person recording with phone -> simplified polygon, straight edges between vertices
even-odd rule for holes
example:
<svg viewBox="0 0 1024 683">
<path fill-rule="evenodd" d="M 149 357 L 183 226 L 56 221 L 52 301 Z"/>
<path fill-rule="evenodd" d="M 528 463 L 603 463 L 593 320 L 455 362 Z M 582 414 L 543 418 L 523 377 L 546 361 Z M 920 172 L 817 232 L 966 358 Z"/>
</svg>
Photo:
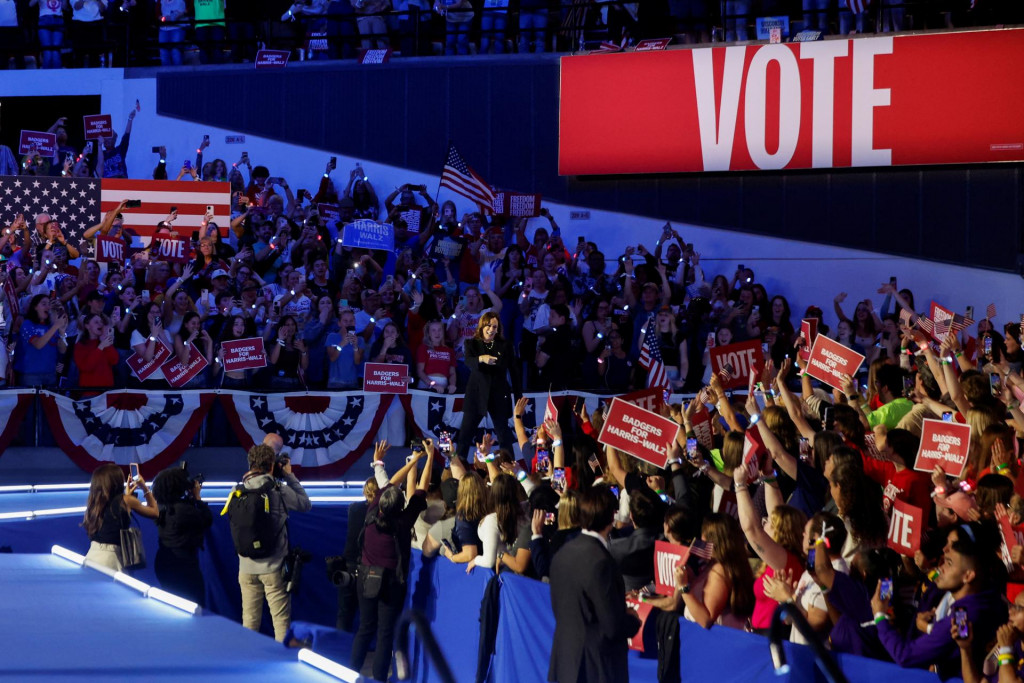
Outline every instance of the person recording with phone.
<svg viewBox="0 0 1024 683">
<path fill-rule="evenodd" d="M 199 551 L 203 549 L 205 533 L 212 525 L 212 515 L 207 504 L 201 500 L 202 475 L 191 477 L 184 460 L 181 467 L 174 467 L 161 471 L 153 481 L 153 494 L 159 507 L 159 515 L 156 519 L 159 541 L 154 567 L 157 578 L 162 588 L 174 594 L 197 603 L 201 607 L 205 607 L 205 585 L 199 561 Z"/>
<path fill-rule="evenodd" d="M 119 572 L 123 566 L 121 554 L 121 530 L 130 527 L 132 511 L 151 519 L 159 515 L 159 504 L 141 476 L 134 477 L 126 484 L 122 467 L 108 462 L 92 472 L 85 514 L 81 524 L 88 535 L 91 543 L 86 559 Z M 135 495 L 136 490 L 143 491 L 146 502 L 141 502 Z"/>
<path fill-rule="evenodd" d="M 512 392 L 508 377 L 508 370 L 513 357 L 511 345 L 501 336 L 499 314 L 489 311 L 480 316 L 475 334 L 464 342 L 465 362 L 470 371 L 465 394 L 463 419 L 455 455 L 465 460 L 473 443 L 476 430 L 485 415 L 490 415 L 502 449 L 512 450 L 514 441 L 508 422 L 512 414 Z"/>
</svg>

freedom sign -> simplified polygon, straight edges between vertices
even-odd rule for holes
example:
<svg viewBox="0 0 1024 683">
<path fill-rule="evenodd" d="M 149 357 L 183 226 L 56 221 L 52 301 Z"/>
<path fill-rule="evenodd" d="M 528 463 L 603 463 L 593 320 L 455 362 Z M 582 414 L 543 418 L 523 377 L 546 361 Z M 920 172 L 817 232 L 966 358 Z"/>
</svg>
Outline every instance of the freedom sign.
<svg viewBox="0 0 1024 683">
<path fill-rule="evenodd" d="M 811 350 L 806 367 L 807 374 L 837 389 L 841 389 L 843 375 L 853 377 L 865 359 L 864 356 L 833 340 L 824 335 L 818 335 Z"/>
<path fill-rule="evenodd" d="M 687 546 L 678 545 L 664 541 L 656 541 L 654 551 L 655 579 L 655 592 L 660 595 L 671 595 L 675 589 L 674 570 L 679 564 L 685 563 L 689 556 L 690 550 Z"/>
<path fill-rule="evenodd" d="M 342 242 L 344 246 L 390 251 L 394 250 L 394 230 L 391 224 L 381 223 L 368 219 L 361 219 L 345 225 L 343 229 Z"/>
<path fill-rule="evenodd" d="M 921 509 L 899 499 L 894 498 L 887 541 L 888 547 L 905 556 L 912 557 L 920 547 L 922 533 L 924 525 L 924 514 Z"/>
<path fill-rule="evenodd" d="M 398 394 L 404 394 L 408 392 L 409 381 L 408 366 L 404 364 L 378 363 L 364 363 L 364 372 L 363 391 L 368 392 Z"/>
<path fill-rule="evenodd" d="M 920 444 L 915 463 L 914 470 L 931 473 L 937 465 L 942 467 L 946 474 L 956 478 L 961 476 L 967 462 L 971 433 L 970 425 L 931 419 L 925 419 L 923 423 Z"/>
<path fill-rule="evenodd" d="M 194 344 L 189 344 L 189 355 L 187 361 L 183 363 L 175 357 L 167 361 L 162 367 L 165 378 L 172 387 L 180 388 L 204 370 L 208 364 L 207 360 Z"/>
<path fill-rule="evenodd" d="M 131 356 L 126 361 L 132 371 L 140 381 L 144 381 L 149 378 L 171 357 L 172 353 L 170 349 L 161 341 L 157 341 L 155 345 L 154 357 L 149 361 L 145 361 L 144 357 L 136 352 Z"/>
<path fill-rule="evenodd" d="M 725 389 L 733 389 L 745 387 L 748 379 L 752 371 L 760 374 L 764 366 L 763 348 L 759 339 L 754 339 L 748 341 L 710 348 L 710 358 L 713 373 L 719 374 L 724 369 L 729 371 L 729 377 L 722 382 Z"/>
<path fill-rule="evenodd" d="M 612 401 L 598 440 L 602 444 L 618 449 L 661 468 L 665 467 L 667 456 L 666 447 L 675 441 L 679 428 L 676 423 L 657 414 L 615 397 Z"/>
<path fill-rule="evenodd" d="M 109 237 L 102 235 L 97 235 L 95 245 L 95 257 L 97 262 L 120 262 L 124 260 L 124 249 L 125 245 L 123 239 Z"/>
<path fill-rule="evenodd" d="M 223 354 L 223 364 L 225 372 L 264 368 L 267 364 L 263 337 L 256 337 L 222 342 L 221 346 Z"/>
<path fill-rule="evenodd" d="M 190 260 L 190 249 L 189 240 L 181 238 L 167 238 L 159 240 L 159 247 L 154 257 L 157 260 L 172 262 L 185 263 Z"/>
<path fill-rule="evenodd" d="M 20 134 L 19 149 L 19 155 L 25 155 L 36 151 L 42 158 L 53 158 L 56 154 L 56 136 L 54 133 L 22 130 Z"/>
<path fill-rule="evenodd" d="M 98 115 L 87 115 L 83 117 L 84 138 L 87 140 L 97 140 L 107 138 L 113 136 L 113 127 L 111 114 L 100 114 Z"/>
<path fill-rule="evenodd" d="M 560 79 L 559 174 L 566 175 L 665 173 L 861 167 L 1015 161 L 1024 160 L 1024 137 L 1018 113 L 1024 109 L 1024 30 L 1014 29 L 722 47 L 654 52 L 570 56 L 562 58 Z M 622 108 L 621 101 L 648 101 L 657 92 L 658 107 Z"/>
</svg>

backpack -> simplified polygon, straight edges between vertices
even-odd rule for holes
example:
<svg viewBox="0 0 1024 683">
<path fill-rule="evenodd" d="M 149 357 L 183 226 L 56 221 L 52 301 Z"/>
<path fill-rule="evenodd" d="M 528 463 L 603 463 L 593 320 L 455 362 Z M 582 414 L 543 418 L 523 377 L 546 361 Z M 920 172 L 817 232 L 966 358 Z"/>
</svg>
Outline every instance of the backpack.
<svg viewBox="0 0 1024 683">
<path fill-rule="evenodd" d="M 242 484 L 237 485 L 232 491 L 220 515 L 228 514 L 231 534 L 237 554 L 243 557 L 254 559 L 262 559 L 272 556 L 276 550 L 277 539 L 284 527 L 275 528 L 270 507 L 270 492 L 278 488 L 276 481 L 271 481 L 256 489 L 248 489 Z"/>
</svg>

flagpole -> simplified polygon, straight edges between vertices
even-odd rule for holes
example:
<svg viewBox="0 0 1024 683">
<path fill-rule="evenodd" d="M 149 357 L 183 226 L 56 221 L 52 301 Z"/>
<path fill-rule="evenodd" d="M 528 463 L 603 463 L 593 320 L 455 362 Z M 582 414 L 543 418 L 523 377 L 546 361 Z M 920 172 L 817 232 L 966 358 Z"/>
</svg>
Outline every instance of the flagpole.
<svg viewBox="0 0 1024 683">
<path fill-rule="evenodd" d="M 440 177 L 434 199 L 434 204 L 439 207 L 438 202 L 438 198 L 444 173 L 444 170 L 452 144 L 451 139 L 449 139 L 446 149 L 445 156 L 442 163 L 442 173 Z M 438 207 L 437 212 L 437 218 L 439 221 L 440 215 L 440 210 Z"/>
</svg>

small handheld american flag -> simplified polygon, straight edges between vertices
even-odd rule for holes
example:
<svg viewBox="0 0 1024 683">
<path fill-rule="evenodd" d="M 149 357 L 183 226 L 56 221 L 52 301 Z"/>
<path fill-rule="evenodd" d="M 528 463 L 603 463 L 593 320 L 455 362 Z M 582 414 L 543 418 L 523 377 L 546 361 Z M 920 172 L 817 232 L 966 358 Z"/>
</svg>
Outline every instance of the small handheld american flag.
<svg viewBox="0 0 1024 683">
<path fill-rule="evenodd" d="M 986 309 L 986 318 L 991 320 L 997 316 L 997 312 L 995 303 L 990 303 Z"/>
<path fill-rule="evenodd" d="M 660 345 L 655 329 L 655 321 L 652 317 L 647 323 L 643 331 L 643 339 L 639 359 L 639 364 L 648 371 L 647 387 L 669 387 L 668 376 L 661 356 Z"/>
</svg>

